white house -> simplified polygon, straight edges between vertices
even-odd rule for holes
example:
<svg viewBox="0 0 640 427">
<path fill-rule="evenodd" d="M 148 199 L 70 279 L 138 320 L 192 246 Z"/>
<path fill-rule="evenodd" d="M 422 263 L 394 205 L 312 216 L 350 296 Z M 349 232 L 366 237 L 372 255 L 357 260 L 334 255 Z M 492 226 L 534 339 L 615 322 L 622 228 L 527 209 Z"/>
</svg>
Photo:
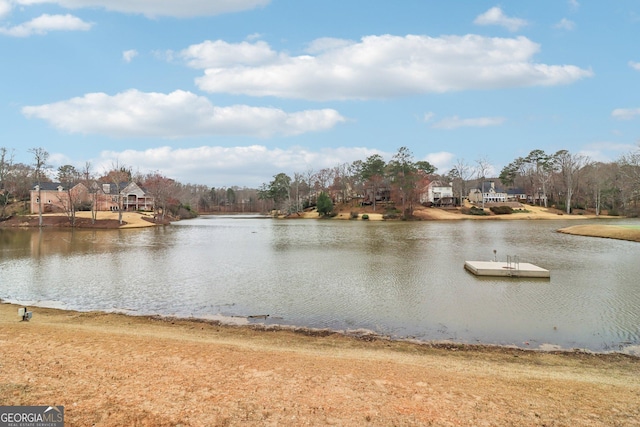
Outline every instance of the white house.
<svg viewBox="0 0 640 427">
<path fill-rule="evenodd" d="M 420 194 L 420 203 L 430 203 L 439 204 L 445 202 L 448 204 L 453 202 L 453 188 L 450 183 L 446 183 L 439 181 L 433 181 L 428 184 L 426 193 Z"/>
<path fill-rule="evenodd" d="M 474 188 L 470 190 L 469 195 L 469 201 L 473 203 L 503 203 L 507 201 L 508 197 L 507 193 L 503 192 L 498 192 L 495 187 L 495 181 L 483 181 L 480 188 Z"/>
</svg>

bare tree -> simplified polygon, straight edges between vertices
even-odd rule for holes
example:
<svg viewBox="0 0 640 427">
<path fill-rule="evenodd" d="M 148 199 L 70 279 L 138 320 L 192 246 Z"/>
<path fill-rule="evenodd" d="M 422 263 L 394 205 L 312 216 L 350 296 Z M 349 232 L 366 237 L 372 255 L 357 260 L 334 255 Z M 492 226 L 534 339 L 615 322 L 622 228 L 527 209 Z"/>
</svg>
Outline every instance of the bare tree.
<svg viewBox="0 0 640 427">
<path fill-rule="evenodd" d="M 554 161 L 563 179 L 565 196 L 566 213 L 571 213 L 571 204 L 573 196 L 578 187 L 579 179 L 579 174 L 584 166 L 588 164 L 588 157 L 578 154 L 572 154 L 566 150 L 560 150 L 553 155 Z"/>
<path fill-rule="evenodd" d="M 92 223 L 95 223 L 97 219 L 98 203 L 98 194 L 100 190 L 98 184 L 92 175 L 91 168 L 91 163 L 87 161 L 84 166 L 82 173 L 82 181 L 86 187 L 89 193 L 91 200 L 91 219 Z"/>
<path fill-rule="evenodd" d="M 112 169 L 107 173 L 103 180 L 114 185 L 115 188 L 118 208 L 118 220 L 121 225 L 123 224 L 123 199 L 122 188 L 123 184 L 128 183 L 131 181 L 132 174 L 131 169 L 119 164 L 117 162 L 112 165 Z"/>
<path fill-rule="evenodd" d="M 625 210 L 629 208 L 629 204 L 631 203 L 635 206 L 637 206 L 638 199 L 640 198 L 640 143 L 638 149 L 623 156 L 622 156 L 618 162 L 622 177 L 622 186 L 621 190 L 623 193 L 622 200 Z"/>
<path fill-rule="evenodd" d="M 12 172 L 13 166 L 13 153 L 8 151 L 6 147 L 0 147 L 0 202 L 1 206 L 0 213 L 0 219 L 5 217 L 6 208 L 11 198 L 11 194 L 9 182 L 9 177 Z"/>
<path fill-rule="evenodd" d="M 476 160 L 476 165 L 475 172 L 476 178 L 480 181 L 481 185 L 482 199 L 482 207 L 484 210 L 485 204 L 485 196 L 484 198 L 485 191 L 485 182 L 487 175 L 491 169 L 491 165 L 486 158 L 481 158 Z"/>
<path fill-rule="evenodd" d="M 385 176 L 385 169 L 386 165 L 382 157 L 378 154 L 370 155 L 361 166 L 361 179 L 366 187 L 370 188 L 372 193 L 372 201 L 373 209 L 375 212 L 378 194 L 378 193 L 384 182 Z"/>
<path fill-rule="evenodd" d="M 63 165 L 58 168 L 58 179 L 65 189 L 65 198 L 58 194 L 58 199 L 69 219 L 72 227 L 76 226 L 75 225 L 76 211 L 79 207 L 86 193 L 84 191 L 80 191 L 76 186 L 80 181 L 80 174 L 73 165 Z"/>
<path fill-rule="evenodd" d="M 447 174 L 447 178 L 451 180 L 453 187 L 458 189 L 459 199 L 461 204 L 466 192 L 466 182 L 473 176 L 473 172 L 470 166 L 462 159 L 457 159 L 451 170 Z"/>
<path fill-rule="evenodd" d="M 42 215 L 43 211 L 42 207 L 41 186 L 46 173 L 48 167 L 47 162 L 49 154 L 43 147 L 39 147 L 37 148 L 32 148 L 28 150 L 33 156 L 34 161 L 33 166 L 34 166 L 35 180 L 37 184 L 38 188 L 38 209 L 39 227 L 43 227 L 43 219 Z"/>
<path fill-rule="evenodd" d="M 295 189 L 295 206 L 296 212 L 300 212 L 302 210 L 301 197 L 301 187 L 304 187 L 304 177 L 302 173 L 294 172 L 294 180 L 291 187 Z"/>
<path fill-rule="evenodd" d="M 173 192 L 175 188 L 175 181 L 166 177 L 158 172 L 155 172 L 147 175 L 144 179 L 143 185 L 148 192 L 154 199 L 154 217 L 159 217 L 161 221 L 164 221 L 167 209 L 173 195 Z M 229 188 L 227 191 L 227 200 L 229 200 L 232 193 L 233 194 L 233 190 Z"/>
</svg>

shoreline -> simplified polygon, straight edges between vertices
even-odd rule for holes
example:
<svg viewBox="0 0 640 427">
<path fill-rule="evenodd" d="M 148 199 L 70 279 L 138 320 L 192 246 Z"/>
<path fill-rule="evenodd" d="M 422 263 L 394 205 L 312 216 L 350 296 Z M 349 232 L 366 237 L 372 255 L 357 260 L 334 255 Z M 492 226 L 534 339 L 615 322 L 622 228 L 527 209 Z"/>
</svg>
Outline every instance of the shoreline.
<svg viewBox="0 0 640 427">
<path fill-rule="evenodd" d="M 162 225 L 166 225 L 169 223 L 154 222 L 152 214 L 143 212 L 122 212 L 123 223 L 121 225 L 118 216 L 118 212 L 101 211 L 97 213 L 97 217 L 95 223 L 91 221 L 91 212 L 81 211 L 76 213 L 76 224 L 73 228 L 80 229 L 119 229 L 142 228 L 153 227 Z M 39 219 L 37 214 L 30 214 L 11 217 L 10 219 L 0 222 L 0 228 L 10 229 L 13 228 L 39 228 Z M 63 213 L 49 213 L 43 215 L 43 228 L 72 228 L 70 223 L 69 217 Z"/>
<path fill-rule="evenodd" d="M 505 215 L 491 214 L 484 216 L 462 214 L 461 208 L 449 209 L 417 206 L 414 211 L 414 220 L 423 221 L 478 220 L 482 221 L 491 220 L 588 220 L 611 219 L 624 219 L 624 217 L 598 216 L 589 214 L 585 215 L 565 214 L 555 209 L 529 205 L 522 205 L 523 211 Z M 91 222 L 91 212 L 80 211 L 76 213 L 76 229 L 113 229 L 144 228 L 170 224 L 170 221 L 160 222 L 154 222 L 152 214 L 144 212 L 123 212 L 123 224 L 119 224 L 117 212 L 98 211 L 96 224 Z M 335 216 L 327 220 L 348 220 L 377 222 L 382 221 L 401 221 L 401 218 L 385 219 L 382 213 L 369 210 L 355 209 L 360 215 L 357 219 L 352 219 L 350 209 L 339 210 Z M 4 221 L 0 222 L 0 228 L 29 228 L 38 227 L 38 214 L 32 214 L 21 216 L 16 216 Z M 45 228 L 70 228 L 69 218 L 63 213 L 43 214 Z M 278 219 L 294 220 L 305 219 L 324 219 L 319 217 L 316 211 L 307 211 L 287 216 L 278 217 Z M 367 220 L 361 219 L 364 214 L 369 215 Z M 218 215 L 204 213 L 203 216 L 210 215 Z M 233 215 L 238 213 L 227 213 L 227 215 Z M 270 218 L 266 214 L 264 218 Z"/>
<path fill-rule="evenodd" d="M 431 345 L 344 336 L 336 333 L 309 334 L 304 331 L 258 330 L 250 326 L 223 326 L 213 322 L 37 308 L 31 321 L 19 322 L 16 305 L 0 304 L 0 339 L 2 346 L 0 397 L 5 405 L 64 405 L 66 425 L 146 425 L 153 426 L 176 425 L 372 425 L 550 425 L 559 422 L 574 425 L 632 425 L 640 420 L 640 408 L 637 403 L 640 392 L 640 359 L 633 356 L 576 352 L 551 353 L 518 349 L 467 345 Z"/>
<path fill-rule="evenodd" d="M 508 350 L 557 354 L 586 354 L 594 356 L 621 355 L 640 359 L 640 345 L 632 345 L 620 350 L 593 350 L 588 348 L 572 347 L 565 347 L 555 344 L 542 342 L 535 346 L 511 344 L 501 344 L 481 342 L 468 342 L 445 339 L 420 339 L 412 337 L 394 337 L 363 328 L 347 329 L 318 328 L 291 324 L 265 323 L 258 320 L 265 320 L 270 316 L 266 315 L 232 316 L 214 315 L 199 317 L 182 317 L 173 315 L 153 314 L 138 314 L 133 311 L 123 309 L 82 311 L 65 307 L 64 303 L 59 303 L 55 301 L 17 301 L 0 298 L 0 305 L 12 306 L 16 308 L 27 307 L 32 313 L 35 309 L 47 311 L 51 310 L 80 315 L 112 315 L 140 319 L 144 321 L 177 322 L 191 322 L 195 324 L 207 324 L 222 328 L 247 328 L 258 333 L 265 332 L 289 332 L 311 337 L 323 337 L 331 335 L 341 336 L 350 339 L 366 341 L 381 341 L 391 343 L 403 343 L 412 345 L 446 349 L 460 349 L 488 351 L 503 351 Z"/>
<path fill-rule="evenodd" d="M 591 237 L 605 238 L 630 241 L 636 242 L 640 242 L 640 227 L 629 227 L 617 225 L 590 224 L 588 225 L 577 225 L 564 228 L 557 230 L 558 232 L 571 235 Z"/>
</svg>

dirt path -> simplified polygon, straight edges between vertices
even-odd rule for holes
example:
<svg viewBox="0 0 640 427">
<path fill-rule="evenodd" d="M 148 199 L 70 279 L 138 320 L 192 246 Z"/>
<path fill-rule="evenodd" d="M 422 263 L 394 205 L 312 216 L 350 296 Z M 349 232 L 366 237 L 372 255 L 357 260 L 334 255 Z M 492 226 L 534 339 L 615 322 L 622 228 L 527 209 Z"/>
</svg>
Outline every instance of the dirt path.
<svg viewBox="0 0 640 427">
<path fill-rule="evenodd" d="M 31 322 L 19 322 L 16 305 L 0 304 L 0 401 L 4 405 L 65 405 L 66 426 L 300 426 L 304 425 L 377 426 L 505 426 L 640 426 L 640 359 L 622 355 L 556 354 L 501 348 L 450 346 L 446 348 L 380 340 L 366 341 L 328 333 L 323 336 L 310 336 L 290 331 L 260 331 L 247 327 L 232 327 L 192 321 L 165 320 L 110 314 L 69 312 L 35 307 Z"/>
</svg>

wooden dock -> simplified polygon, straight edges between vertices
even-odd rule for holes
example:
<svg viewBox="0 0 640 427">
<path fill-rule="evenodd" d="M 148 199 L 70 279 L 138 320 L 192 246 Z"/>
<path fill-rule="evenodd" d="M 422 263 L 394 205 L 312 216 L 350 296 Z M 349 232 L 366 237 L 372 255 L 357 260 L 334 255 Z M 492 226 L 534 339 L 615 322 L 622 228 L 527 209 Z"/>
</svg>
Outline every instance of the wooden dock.
<svg viewBox="0 0 640 427">
<path fill-rule="evenodd" d="M 465 269 L 478 276 L 512 277 L 535 278 L 550 278 L 550 271 L 529 263 L 520 263 L 522 262 L 513 263 L 494 261 L 466 261 L 464 265 Z"/>
</svg>

